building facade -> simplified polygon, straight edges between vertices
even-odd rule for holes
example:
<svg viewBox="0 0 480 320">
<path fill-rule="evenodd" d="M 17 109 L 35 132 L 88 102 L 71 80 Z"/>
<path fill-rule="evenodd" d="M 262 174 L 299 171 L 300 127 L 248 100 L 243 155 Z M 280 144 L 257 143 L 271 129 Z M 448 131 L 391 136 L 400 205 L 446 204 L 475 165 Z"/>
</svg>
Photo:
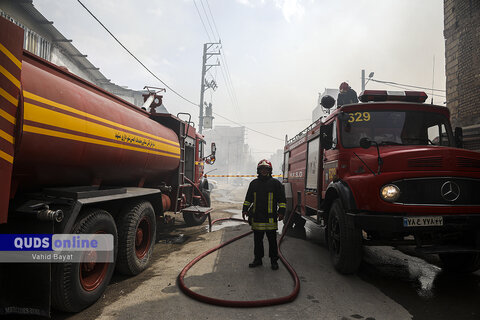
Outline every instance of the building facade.
<svg viewBox="0 0 480 320">
<path fill-rule="evenodd" d="M 474 0 L 444 0 L 444 35 L 445 39 L 446 83 L 447 105 L 451 113 L 452 125 L 464 128 L 464 140 L 466 148 L 480 151 L 480 1 Z"/>
<path fill-rule="evenodd" d="M 211 142 L 215 142 L 217 150 L 216 155 L 216 161 L 214 165 L 209 168 L 209 171 L 214 171 L 212 174 L 228 174 L 232 175 L 239 174 L 255 174 L 256 165 L 252 157 L 249 146 L 246 143 L 246 136 L 245 127 L 215 126 L 215 128 L 211 130 L 207 130 L 203 132 L 208 146 Z"/>
<path fill-rule="evenodd" d="M 142 91 L 136 91 L 117 85 L 109 80 L 100 72 L 99 68 L 95 66 L 87 59 L 87 55 L 82 53 L 72 44 L 72 40 L 66 38 L 53 26 L 53 22 L 46 19 L 34 6 L 31 0 L 0 0 L 0 16 L 11 21 L 24 29 L 24 49 L 29 51 L 48 61 L 65 68 L 70 72 L 127 101 L 138 106 L 143 105 Z"/>
</svg>

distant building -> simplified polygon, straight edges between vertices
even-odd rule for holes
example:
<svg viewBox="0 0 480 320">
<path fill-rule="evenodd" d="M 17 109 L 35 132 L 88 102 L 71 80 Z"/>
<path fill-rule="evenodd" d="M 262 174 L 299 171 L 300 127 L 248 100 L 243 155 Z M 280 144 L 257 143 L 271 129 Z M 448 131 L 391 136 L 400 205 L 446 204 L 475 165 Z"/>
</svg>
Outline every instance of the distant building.
<svg viewBox="0 0 480 320">
<path fill-rule="evenodd" d="M 312 122 L 316 121 L 318 119 L 326 114 L 324 110 L 320 104 L 321 100 L 325 95 L 329 95 L 333 97 L 335 100 L 335 104 L 333 108 L 330 110 L 335 110 L 337 105 L 336 106 L 336 101 L 338 96 L 339 90 L 337 89 L 325 88 L 325 90 L 323 93 L 319 93 L 318 102 L 317 100 L 317 105 L 313 111 L 312 112 Z"/>
<path fill-rule="evenodd" d="M 208 171 L 215 169 L 215 171 L 211 174 L 243 174 L 254 173 L 255 165 L 250 153 L 250 149 L 245 140 L 245 127 L 215 126 L 215 128 L 211 130 L 207 130 L 203 132 L 207 145 L 207 153 L 209 152 L 208 147 L 211 142 L 215 142 L 217 150 L 216 155 L 216 161 L 214 165 L 208 167 Z"/>
<path fill-rule="evenodd" d="M 269 160 L 272 164 L 273 168 L 273 174 L 282 174 L 283 170 L 282 169 L 284 158 L 284 156 L 283 149 L 278 149 L 269 159 Z"/>
<path fill-rule="evenodd" d="M 127 101 L 138 106 L 143 106 L 143 101 L 142 92 L 133 90 L 114 84 L 108 79 L 88 60 L 86 55 L 78 51 L 76 47 L 72 45 L 72 40 L 66 38 L 53 26 L 53 22 L 46 19 L 34 6 L 31 0 L 21 0 L 17 1 L 5 0 L 0 0 L 0 16 L 1 16 L 13 22 L 25 30 L 24 37 L 24 49 L 25 49 L 57 65 L 65 67 L 71 72 L 78 76 Z"/>
</svg>

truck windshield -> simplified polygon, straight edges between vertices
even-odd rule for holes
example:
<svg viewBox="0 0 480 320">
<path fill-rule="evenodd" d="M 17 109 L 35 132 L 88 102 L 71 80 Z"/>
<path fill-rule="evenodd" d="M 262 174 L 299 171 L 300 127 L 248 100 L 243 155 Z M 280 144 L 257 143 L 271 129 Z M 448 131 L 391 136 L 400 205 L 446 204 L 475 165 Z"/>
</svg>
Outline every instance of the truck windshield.
<svg viewBox="0 0 480 320">
<path fill-rule="evenodd" d="M 359 143 L 360 139 L 366 137 L 380 145 L 432 145 L 453 146 L 453 135 L 447 118 L 441 114 L 431 112 L 415 111 L 389 111 L 368 111 L 345 113 L 341 118 L 340 135 L 341 143 L 344 148 L 351 148 L 360 147 Z"/>
</svg>

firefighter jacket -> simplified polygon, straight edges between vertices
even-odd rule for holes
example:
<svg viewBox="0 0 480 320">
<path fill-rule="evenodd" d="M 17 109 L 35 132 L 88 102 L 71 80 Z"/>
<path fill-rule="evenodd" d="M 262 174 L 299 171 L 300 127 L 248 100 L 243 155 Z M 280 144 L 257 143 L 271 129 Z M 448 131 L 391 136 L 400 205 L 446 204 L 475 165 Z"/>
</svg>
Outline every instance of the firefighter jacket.
<svg viewBox="0 0 480 320">
<path fill-rule="evenodd" d="M 340 92 L 338 95 L 337 101 L 337 105 L 338 107 L 342 106 L 346 104 L 358 103 L 358 99 L 357 94 L 354 90 L 350 88 L 345 92 Z"/>
<path fill-rule="evenodd" d="M 249 211 L 249 221 L 251 222 L 252 230 L 277 230 L 277 213 L 284 215 L 286 208 L 286 199 L 284 189 L 280 181 L 269 176 L 265 177 L 259 177 L 255 179 L 250 183 L 243 206 L 243 212 Z"/>
</svg>

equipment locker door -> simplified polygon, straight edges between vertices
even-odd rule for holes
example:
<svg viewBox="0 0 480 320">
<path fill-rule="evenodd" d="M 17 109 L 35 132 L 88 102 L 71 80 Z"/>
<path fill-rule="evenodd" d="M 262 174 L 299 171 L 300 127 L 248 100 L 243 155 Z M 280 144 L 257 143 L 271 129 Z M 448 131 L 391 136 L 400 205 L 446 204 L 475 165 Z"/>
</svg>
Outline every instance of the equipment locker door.
<svg viewBox="0 0 480 320">
<path fill-rule="evenodd" d="M 322 135 L 321 144 L 322 142 L 321 148 L 323 152 L 322 171 L 322 194 L 321 198 L 324 199 L 325 197 L 326 190 L 329 184 L 337 178 L 338 170 L 338 162 L 339 152 L 337 148 L 337 131 L 336 120 L 326 124 L 321 128 L 321 137 Z"/>
<path fill-rule="evenodd" d="M 306 214 L 315 214 L 318 209 L 318 201 L 317 201 L 319 189 L 318 181 L 319 175 L 320 151 L 320 136 L 318 136 L 308 142 L 307 149 L 306 173 L 305 188 L 305 204 L 308 209 Z"/>
</svg>

